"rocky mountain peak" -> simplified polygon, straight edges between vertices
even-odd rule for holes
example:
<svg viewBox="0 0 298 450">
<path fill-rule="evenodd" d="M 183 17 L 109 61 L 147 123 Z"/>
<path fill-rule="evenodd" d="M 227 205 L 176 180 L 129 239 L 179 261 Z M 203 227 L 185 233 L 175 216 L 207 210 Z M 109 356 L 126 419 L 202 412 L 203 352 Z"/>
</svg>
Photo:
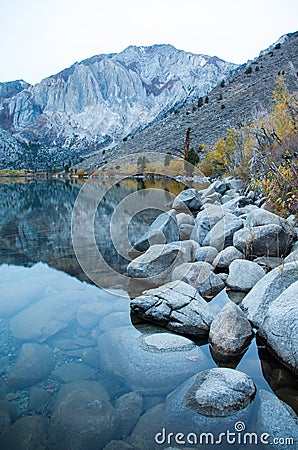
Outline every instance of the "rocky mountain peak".
<svg viewBox="0 0 298 450">
<path fill-rule="evenodd" d="M 62 149 L 63 159 L 66 150 L 72 160 L 74 154 L 86 154 L 118 143 L 129 134 L 135 133 L 166 115 L 176 107 L 207 93 L 222 80 L 234 72 L 237 66 L 214 57 L 189 53 L 166 44 L 146 47 L 130 46 L 118 54 L 100 54 L 75 64 L 33 86 L 16 82 L 15 89 L 6 87 L 10 94 L 0 98 L 0 126 L 19 142 L 28 146 L 44 146 L 44 148 L 56 148 L 56 156 Z"/>
</svg>

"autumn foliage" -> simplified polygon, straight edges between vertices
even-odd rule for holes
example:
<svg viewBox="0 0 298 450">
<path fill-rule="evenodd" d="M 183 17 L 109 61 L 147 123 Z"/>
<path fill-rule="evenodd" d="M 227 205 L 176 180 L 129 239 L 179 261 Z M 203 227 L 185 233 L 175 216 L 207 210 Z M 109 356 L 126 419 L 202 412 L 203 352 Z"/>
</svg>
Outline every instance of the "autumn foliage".
<svg viewBox="0 0 298 450">
<path fill-rule="evenodd" d="M 200 170 L 207 176 L 233 175 L 241 178 L 248 184 L 264 193 L 268 198 L 274 210 L 284 215 L 298 214 L 298 100 L 294 94 L 290 94 L 282 77 L 278 77 L 273 95 L 274 105 L 271 111 L 263 113 L 261 117 L 257 117 L 252 124 L 236 129 L 235 128 L 227 130 L 228 134 L 225 138 L 220 138 L 215 145 L 214 150 L 209 149 L 205 150 L 203 159 L 199 166 Z"/>
</svg>

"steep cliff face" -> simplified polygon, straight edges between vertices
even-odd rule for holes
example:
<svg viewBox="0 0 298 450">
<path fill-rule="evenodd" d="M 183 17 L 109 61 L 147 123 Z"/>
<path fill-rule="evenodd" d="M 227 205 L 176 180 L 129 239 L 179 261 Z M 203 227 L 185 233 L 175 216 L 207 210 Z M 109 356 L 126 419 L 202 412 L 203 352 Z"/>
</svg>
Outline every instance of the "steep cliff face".
<svg viewBox="0 0 298 450">
<path fill-rule="evenodd" d="M 35 143 L 85 153 L 105 147 L 113 145 L 129 134 L 134 133 L 162 117 L 177 105 L 205 94 L 235 70 L 237 66 L 223 61 L 218 58 L 201 55 L 196 55 L 179 50 L 169 45 L 158 45 L 150 47 L 140 47 L 130 46 L 120 54 L 98 55 L 74 65 L 34 86 L 25 85 L 22 89 L 8 96 L 0 96 L 0 126 L 14 136 L 21 143 Z"/>
</svg>

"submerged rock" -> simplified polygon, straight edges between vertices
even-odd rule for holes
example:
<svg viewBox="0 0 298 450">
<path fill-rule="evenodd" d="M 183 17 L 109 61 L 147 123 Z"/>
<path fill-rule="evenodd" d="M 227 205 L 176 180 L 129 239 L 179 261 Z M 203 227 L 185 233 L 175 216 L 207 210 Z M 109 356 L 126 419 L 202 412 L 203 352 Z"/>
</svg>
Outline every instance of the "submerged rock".
<svg viewBox="0 0 298 450">
<path fill-rule="evenodd" d="M 91 378 L 95 375 L 96 371 L 88 365 L 81 363 L 71 362 L 67 364 L 63 364 L 52 371 L 52 376 L 61 382 L 69 382 L 81 380 L 87 380 Z"/>
<path fill-rule="evenodd" d="M 46 450 L 47 446 L 47 423 L 44 418 L 37 416 L 29 416 L 27 417 L 22 417 L 9 427 L 6 432 L 0 435 L 0 446 L 2 449 L 17 450 Z"/>
<path fill-rule="evenodd" d="M 213 321 L 210 328 L 209 339 L 213 350 L 220 355 L 229 357 L 241 354 L 248 346 L 253 336 L 253 332 L 249 322 L 240 308 L 231 301 L 226 304 Z"/>
<path fill-rule="evenodd" d="M 122 380 L 133 390 L 149 395 L 158 395 L 167 393 L 174 389 L 186 379 L 196 373 L 198 369 L 202 370 L 208 367 L 208 360 L 200 348 L 195 345 L 190 339 L 166 332 L 157 332 L 155 328 L 144 326 L 138 330 L 128 327 L 124 327 L 109 331 L 98 337 L 98 345 L 100 352 L 101 365 L 107 376 L 117 376 Z M 111 349 L 113 349 L 113 358 L 111 358 Z M 139 330 L 143 329 L 143 333 Z"/>
<path fill-rule="evenodd" d="M 278 450 L 284 450 L 293 446 L 298 442 L 298 436 L 297 417 L 293 410 L 286 404 L 280 400 L 273 394 L 262 389 L 259 392 L 260 405 L 256 415 L 255 427 L 255 431 L 259 436 L 263 433 L 275 438 L 277 443 L 273 443 L 272 439 L 268 438 L 268 442 L 272 443 L 271 447 Z M 293 438 L 292 444 L 288 445 L 286 442 L 286 438 Z"/>
<path fill-rule="evenodd" d="M 11 387 L 23 388 L 24 387 L 31 386 L 48 376 L 55 364 L 55 360 L 52 348 L 45 344 L 27 343 L 22 345 L 20 352 L 17 358 L 16 362 L 11 371 L 8 378 L 8 382 Z"/>
<path fill-rule="evenodd" d="M 16 338 L 26 340 L 38 342 L 42 342 L 59 331 L 67 327 L 72 320 L 76 317 L 77 312 L 82 305 L 87 302 L 86 295 L 82 295 L 80 291 L 73 290 L 69 292 L 66 290 L 46 296 L 41 300 L 28 307 L 19 313 L 10 320 L 10 327 L 12 335 Z"/>
<path fill-rule="evenodd" d="M 120 439 L 122 435 L 121 423 L 120 416 L 116 409 L 111 404 L 108 393 L 100 383 L 93 381 L 76 381 L 78 382 L 68 383 L 63 386 L 57 395 L 53 413 L 49 425 L 48 447 L 52 450 L 68 449 L 69 450 L 97 450 L 99 445 L 103 448 L 111 439 Z"/>
<path fill-rule="evenodd" d="M 173 331 L 184 334 L 188 334 L 198 336 L 207 334 L 213 317 L 207 302 L 201 297 L 196 289 L 190 285 L 182 281 L 175 281 L 166 284 L 158 288 L 145 291 L 142 296 L 136 298 L 131 301 L 131 307 L 132 311 L 142 318 L 164 326 Z"/>
<path fill-rule="evenodd" d="M 143 450 L 163 448 L 176 449 L 177 443 L 175 439 L 175 433 L 181 432 L 184 436 L 178 435 L 178 439 L 184 439 L 185 443 L 182 448 L 214 448 L 216 437 L 228 430 L 235 430 L 235 422 L 240 421 L 245 423 L 249 420 L 250 412 L 250 404 L 254 396 L 255 388 L 251 379 L 243 373 L 230 369 L 216 369 L 204 371 L 193 376 L 166 397 L 165 402 L 152 408 L 141 417 L 128 442 L 139 450 Z M 212 441 L 210 433 L 215 437 Z"/>
</svg>

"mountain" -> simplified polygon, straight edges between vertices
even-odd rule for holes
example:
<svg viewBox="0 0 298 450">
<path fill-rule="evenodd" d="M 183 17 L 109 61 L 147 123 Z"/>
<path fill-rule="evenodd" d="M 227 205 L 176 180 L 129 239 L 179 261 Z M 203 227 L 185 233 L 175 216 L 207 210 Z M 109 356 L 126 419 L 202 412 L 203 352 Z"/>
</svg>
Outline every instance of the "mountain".
<svg viewBox="0 0 298 450">
<path fill-rule="evenodd" d="M 41 165 L 39 159 L 46 160 L 48 155 L 48 164 L 55 165 L 70 160 L 77 161 L 80 156 L 106 148 L 111 148 L 129 135 L 135 134 L 150 124 L 159 120 L 176 108 L 207 93 L 221 81 L 235 72 L 237 66 L 217 58 L 204 55 L 197 55 L 179 50 L 170 45 L 156 45 L 148 47 L 130 46 L 119 54 L 98 55 L 75 64 L 59 73 L 43 80 L 34 86 L 20 84 L 17 89 L 17 82 L 3 83 L 0 89 L 0 126 L 22 145 L 19 152 L 24 151 L 23 158 L 11 161 L 6 152 L 2 141 L 2 156 L 0 166 L 34 164 Z"/>
<path fill-rule="evenodd" d="M 90 170 L 102 165 L 106 160 L 113 159 L 126 154 L 137 153 L 141 148 L 143 152 L 170 152 L 178 155 L 184 148 L 187 128 L 191 128 L 190 140 L 190 148 L 197 149 L 200 144 L 214 145 L 216 141 L 227 133 L 227 129 L 244 125 L 251 123 L 256 116 L 266 113 L 272 106 L 275 83 L 279 75 L 283 76 L 290 92 L 298 92 L 298 31 L 281 37 L 277 42 L 261 52 L 259 57 L 238 68 L 231 76 L 208 93 L 208 103 L 205 103 L 207 97 L 203 97 L 203 105 L 199 108 L 197 102 L 182 106 L 166 117 L 150 126 L 111 149 L 104 156 L 95 155 L 85 160 L 76 167 Z"/>
</svg>

